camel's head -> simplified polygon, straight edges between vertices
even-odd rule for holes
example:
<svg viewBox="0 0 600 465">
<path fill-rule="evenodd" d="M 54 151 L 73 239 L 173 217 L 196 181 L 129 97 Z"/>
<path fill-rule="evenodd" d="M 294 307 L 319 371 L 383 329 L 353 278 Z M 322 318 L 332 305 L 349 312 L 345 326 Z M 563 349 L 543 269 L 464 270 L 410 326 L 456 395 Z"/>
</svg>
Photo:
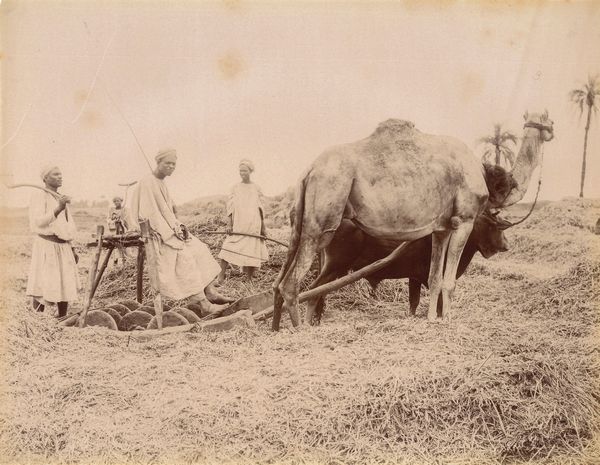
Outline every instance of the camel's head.
<svg viewBox="0 0 600 465">
<path fill-rule="evenodd" d="M 542 114 L 534 113 L 530 114 L 526 111 L 524 115 L 525 124 L 524 125 L 525 128 L 534 128 L 540 130 L 540 136 L 542 140 L 547 142 L 553 139 L 554 135 L 553 130 L 553 121 L 549 118 L 547 109 Z"/>
</svg>

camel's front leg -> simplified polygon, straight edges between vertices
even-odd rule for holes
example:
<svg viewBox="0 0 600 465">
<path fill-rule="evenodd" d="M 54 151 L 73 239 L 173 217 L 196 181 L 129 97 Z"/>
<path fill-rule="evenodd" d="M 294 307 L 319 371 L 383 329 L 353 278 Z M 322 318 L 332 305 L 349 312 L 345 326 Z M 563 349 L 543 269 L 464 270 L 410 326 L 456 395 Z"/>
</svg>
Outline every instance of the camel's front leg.
<svg viewBox="0 0 600 465">
<path fill-rule="evenodd" d="M 442 319 L 451 319 L 451 302 L 455 288 L 457 271 L 460 259 L 465 245 L 473 229 L 473 221 L 463 223 L 453 232 L 450 238 L 447 252 L 442 289 Z"/>
<path fill-rule="evenodd" d="M 429 321 L 435 321 L 437 317 L 437 305 L 438 299 L 442 290 L 442 286 L 444 266 L 444 261 L 450 237 L 451 231 L 437 231 L 432 234 L 432 249 L 430 269 L 428 281 L 430 292 L 430 302 L 427 316 Z"/>
</svg>

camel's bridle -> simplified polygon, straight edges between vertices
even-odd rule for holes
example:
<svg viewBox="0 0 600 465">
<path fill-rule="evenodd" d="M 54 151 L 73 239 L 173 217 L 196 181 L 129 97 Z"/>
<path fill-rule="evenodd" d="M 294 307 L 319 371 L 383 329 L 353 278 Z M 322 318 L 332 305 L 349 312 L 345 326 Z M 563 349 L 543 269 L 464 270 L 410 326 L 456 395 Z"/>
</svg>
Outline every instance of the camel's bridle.
<svg viewBox="0 0 600 465">
<path fill-rule="evenodd" d="M 540 130 L 538 131 L 542 131 L 544 130 L 548 132 L 554 137 L 553 128 L 553 126 L 540 123 L 532 122 L 526 122 L 523 127 L 526 128 L 534 128 Z"/>
<path fill-rule="evenodd" d="M 540 169 L 537 190 L 533 203 L 528 213 L 521 219 L 515 222 L 511 222 L 496 215 L 501 211 L 499 209 L 495 214 L 486 215 L 491 218 L 499 229 L 504 230 L 523 222 L 531 215 L 537 203 L 542 181 L 543 153 L 544 148 L 542 144 L 540 151 Z M 553 127 L 551 126 L 533 122 L 528 122 L 524 124 L 524 128 L 528 127 L 537 129 L 541 131 L 544 130 L 548 131 L 553 136 Z M 508 193 L 505 199 L 508 198 Z"/>
</svg>

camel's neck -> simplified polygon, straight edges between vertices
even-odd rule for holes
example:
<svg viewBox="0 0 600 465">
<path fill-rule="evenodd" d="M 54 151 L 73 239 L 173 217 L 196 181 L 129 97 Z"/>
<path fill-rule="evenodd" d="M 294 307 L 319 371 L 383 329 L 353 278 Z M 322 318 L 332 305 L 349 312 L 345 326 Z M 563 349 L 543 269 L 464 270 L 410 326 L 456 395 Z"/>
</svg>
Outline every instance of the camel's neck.
<svg viewBox="0 0 600 465">
<path fill-rule="evenodd" d="M 524 196 L 528 189 L 532 174 L 538 164 L 539 160 L 540 151 L 542 143 L 539 130 L 534 128 L 526 128 L 524 137 L 514 166 L 512 172 L 513 177 L 517 184 L 517 187 L 513 188 L 506 200 L 502 203 L 505 207 L 513 204 L 521 200 Z"/>
</svg>

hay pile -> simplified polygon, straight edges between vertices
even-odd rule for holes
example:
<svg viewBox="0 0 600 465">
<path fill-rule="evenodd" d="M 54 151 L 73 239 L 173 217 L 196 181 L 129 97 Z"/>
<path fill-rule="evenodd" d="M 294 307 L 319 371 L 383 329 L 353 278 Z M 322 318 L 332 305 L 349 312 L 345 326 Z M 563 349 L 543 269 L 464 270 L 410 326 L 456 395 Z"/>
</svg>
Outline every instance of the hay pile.
<svg viewBox="0 0 600 465">
<path fill-rule="evenodd" d="M 518 227 L 508 231 L 510 242 L 526 256 L 513 251 L 485 260 L 479 256 L 457 286 L 453 323 L 429 324 L 423 318 L 429 300 L 424 291 L 417 318 L 407 318 L 408 301 L 405 282 L 382 282 L 374 299 L 364 281 L 332 294 L 321 327 L 271 334 L 267 323 L 223 333 L 188 333 L 145 342 L 113 336 L 110 331 L 98 328 L 56 330 L 50 317 L 28 313 L 12 287 L 4 287 L 0 302 L 11 316 L 3 333 L 5 352 L 0 407 L 0 456 L 8 463 L 166 463 L 399 464 L 457 463 L 470 464 L 600 464 L 600 390 L 598 288 L 600 258 L 588 252 L 597 244 L 592 233 L 577 226 L 540 223 L 538 228 Z M 549 230 L 565 237 L 569 228 L 576 228 L 583 236 L 573 236 L 568 256 L 547 249 Z M 223 291 L 242 292 L 244 282 L 233 272 Z M 535 256 L 549 271 L 530 274 Z M 259 276 L 267 283 L 277 270 L 266 267 Z M 200 224 L 195 231 L 203 238 Z"/>
<path fill-rule="evenodd" d="M 179 213 L 194 223 L 208 224 L 214 221 L 222 224 L 224 230 L 226 215 L 226 196 L 220 195 L 200 198 L 186 203 L 178 208 Z M 294 190 L 292 186 L 286 193 L 271 197 L 264 197 L 263 202 L 265 217 L 265 223 L 268 228 L 273 228 L 277 229 L 285 226 L 289 226 L 289 220 L 288 215 L 292 202 Z"/>
</svg>

